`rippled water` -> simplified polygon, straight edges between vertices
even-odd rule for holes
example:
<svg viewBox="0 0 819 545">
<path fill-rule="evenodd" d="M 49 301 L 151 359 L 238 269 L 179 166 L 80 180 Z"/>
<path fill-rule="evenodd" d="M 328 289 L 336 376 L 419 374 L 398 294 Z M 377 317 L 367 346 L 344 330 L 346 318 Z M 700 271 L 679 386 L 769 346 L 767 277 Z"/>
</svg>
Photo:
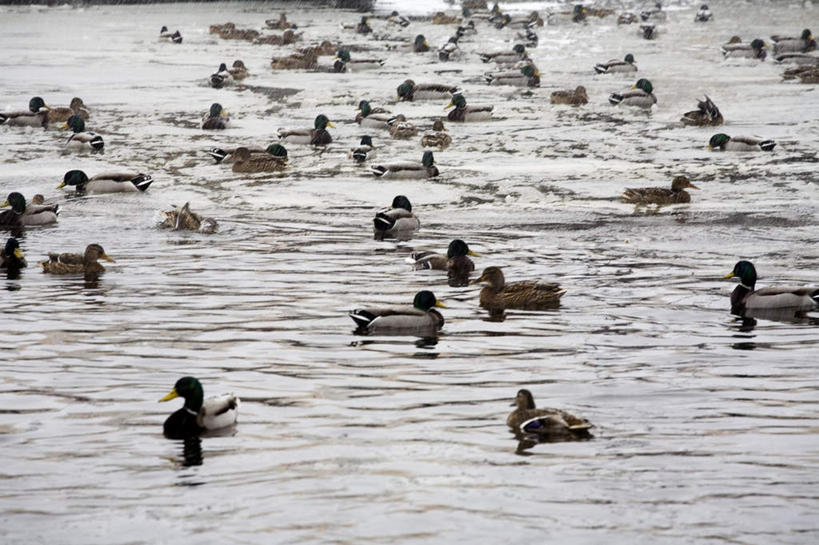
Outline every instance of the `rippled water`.
<svg viewBox="0 0 819 545">
<path fill-rule="evenodd" d="M 581 27 L 543 27 L 533 56 L 543 74 L 542 88 L 523 96 L 519 89 L 482 86 L 476 52 L 511 46 L 510 33 L 482 27 L 461 61 L 442 65 L 430 57 L 382 52 L 385 43 L 339 31 L 336 17 L 355 22 L 357 15 L 306 8 L 289 12 L 310 42 L 326 36 L 371 47 L 389 60 L 381 73 L 272 73 L 268 58 L 289 49 L 216 39 L 207 25 L 229 21 L 257 28 L 279 11 L 269 4 L 109 6 L 82 9 L 2 8 L 0 110 L 19 109 L 35 93 L 60 106 L 79 94 L 93 111 L 92 126 L 107 139 L 104 156 L 63 154 L 60 132 L 0 128 L 0 192 L 42 193 L 64 206 L 58 227 L 28 229 L 20 240 L 31 265 L 52 250 L 75 251 L 97 241 L 117 260 L 94 286 L 72 277 L 51 278 L 30 265 L 19 280 L 4 280 L 0 428 L 0 538 L 7 543 L 215 543 L 440 543 L 453 540 L 492 544 L 518 539 L 568 543 L 815 543 L 819 538 L 819 448 L 815 318 L 796 323 L 764 321 L 745 329 L 728 313 L 731 284 L 720 279 L 740 257 L 755 261 L 761 282 L 817 282 L 819 95 L 816 86 L 780 83 L 780 65 L 722 61 L 717 47 L 737 32 L 746 40 L 779 32 L 795 34 L 819 16 L 816 7 L 718 2 L 713 24 L 694 25 L 694 6 L 673 7 L 661 38 L 647 43 L 611 18 Z M 406 77 L 464 84 L 470 103 L 495 103 L 495 122 L 448 127 L 455 143 L 436 157 L 443 176 L 433 181 L 378 181 L 345 157 L 362 132 L 351 120 L 361 97 L 403 113 L 426 130 L 444 103 L 393 104 L 394 88 Z M 458 236 L 480 253 L 476 266 L 503 265 L 509 278 L 558 280 L 568 291 L 559 310 L 507 313 L 505 321 L 491 321 L 477 305 L 477 288 L 449 288 L 442 273 L 411 271 L 404 258 L 414 249 L 442 249 Z M 155 402 L 183 375 L 198 376 L 209 395 L 233 391 L 244 400 L 235 431 L 188 444 L 163 439 L 160 425 L 173 407 Z M 309 126 L 320 111 L 335 121 L 334 144 L 322 152 L 291 145 L 292 168 L 283 176 L 235 175 L 203 154 L 213 145 L 268 144 L 278 127 Z M 346 311 L 366 303 L 401 303 L 428 287 L 450 307 L 439 339 L 355 336 Z M 541 405 L 563 407 L 595 422 L 595 440 L 521 448 L 504 424 L 511 400 L 519 387 L 530 388 Z M 704 149 L 714 129 L 682 128 L 677 120 L 707 92 L 728 120 L 723 132 L 777 139 L 772 155 L 713 154 Z M 98 172 L 114 167 L 148 171 L 156 181 L 146 194 L 70 198 L 54 189 L 69 168 Z M 593 76 L 591 65 L 629 52 L 654 85 L 660 104 L 650 116 L 609 107 L 606 96 L 633 83 L 633 76 Z M 371 216 L 400 192 L 409 196 L 424 227 L 416 239 L 400 244 L 371 240 Z M 666 185 L 681 172 L 700 186 L 690 204 L 646 212 L 618 202 L 625 186 Z M 222 224 L 214 236 L 155 230 L 155 212 L 185 201 Z M 253 74 L 246 89 L 210 89 L 205 80 L 220 62 L 242 58 Z M 407 40 L 422 31 L 433 45 L 443 42 L 453 29 L 419 22 L 400 32 L 374 19 L 375 33 Z M 231 113 L 235 127 L 216 135 L 198 130 L 200 117 L 216 99 Z M 548 105 L 550 91 L 586 85 L 592 103 L 580 109 Z M 418 141 L 392 141 L 375 133 L 384 156 L 420 160 Z M 154 41 L 162 24 L 183 32 L 181 47 Z"/>
</svg>

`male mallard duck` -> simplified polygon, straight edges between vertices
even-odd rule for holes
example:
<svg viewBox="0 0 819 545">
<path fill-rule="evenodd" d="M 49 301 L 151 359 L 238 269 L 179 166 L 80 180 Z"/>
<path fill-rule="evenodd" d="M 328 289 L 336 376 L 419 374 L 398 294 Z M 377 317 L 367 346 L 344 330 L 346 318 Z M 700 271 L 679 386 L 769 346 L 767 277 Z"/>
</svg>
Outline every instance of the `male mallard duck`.
<svg viewBox="0 0 819 545">
<path fill-rule="evenodd" d="M 399 99 L 405 101 L 410 101 L 430 99 L 437 99 L 448 98 L 458 91 L 457 87 L 444 84 L 430 83 L 432 84 L 416 84 L 412 79 L 408 79 L 397 87 L 397 94 Z"/>
<path fill-rule="evenodd" d="M 686 203 L 690 202 L 690 194 L 684 190 L 687 188 L 700 189 L 700 188 L 692 184 L 688 178 L 684 176 L 677 176 L 673 179 L 671 189 L 654 187 L 636 188 L 627 188 L 622 196 L 624 202 L 635 204 L 669 204 Z"/>
<path fill-rule="evenodd" d="M 424 35 L 420 34 L 415 37 L 413 44 L 410 46 L 412 51 L 416 53 L 422 53 L 427 52 L 431 49 Z"/>
<path fill-rule="evenodd" d="M 370 27 L 368 18 L 366 16 L 362 16 L 358 24 L 355 25 L 355 32 L 359 34 L 364 34 L 364 35 L 372 33 L 372 28 Z"/>
<path fill-rule="evenodd" d="M 74 97 L 71 101 L 69 107 L 57 107 L 51 108 L 48 112 L 48 123 L 65 123 L 73 115 L 79 115 L 83 120 L 87 120 L 89 117 L 89 113 L 80 97 Z"/>
<path fill-rule="evenodd" d="M 337 58 L 343 62 L 346 67 L 352 71 L 356 71 L 379 68 L 383 66 L 385 62 L 383 59 L 372 58 L 356 59 L 352 59 L 349 50 L 345 48 L 337 50 Z"/>
<path fill-rule="evenodd" d="M 27 267 L 27 263 L 21 250 L 20 251 L 19 243 L 16 238 L 9 238 L 6 243 L 4 249 L 0 253 L 0 268 L 8 270 L 18 270 Z"/>
<path fill-rule="evenodd" d="M 421 163 L 406 162 L 402 163 L 395 163 L 372 165 L 371 170 L 376 177 L 387 178 L 429 178 L 439 176 L 439 171 L 435 164 L 433 153 L 430 151 L 424 151 Z"/>
<path fill-rule="evenodd" d="M 550 96 L 550 104 L 565 104 L 575 106 L 583 105 L 588 103 L 588 99 L 585 87 L 579 86 L 574 90 L 560 90 L 552 92 Z"/>
<path fill-rule="evenodd" d="M 743 260 L 736 263 L 732 271 L 722 278 L 730 278 L 737 277 L 740 282 L 731 295 L 731 314 L 743 316 L 750 312 L 778 309 L 791 309 L 798 312 L 814 310 L 819 304 L 819 286 L 776 286 L 755 290 L 757 275 L 754 265 L 748 261 Z"/>
<path fill-rule="evenodd" d="M 547 17 L 547 25 L 557 25 L 569 23 L 586 23 L 587 11 L 581 4 L 575 4 L 571 12 L 549 13 Z"/>
<path fill-rule="evenodd" d="M 57 222 L 57 216 L 59 212 L 59 205 L 43 205 L 27 204 L 23 195 L 18 192 L 11 192 L 4 203 L 0 204 L 0 207 L 10 206 L 11 210 L 4 210 L 0 215 L 0 226 L 7 227 L 12 227 L 42 225 L 52 224 Z"/>
<path fill-rule="evenodd" d="M 271 61 L 271 68 L 275 70 L 304 69 L 315 69 L 318 65 L 318 53 L 312 48 L 308 48 L 301 52 L 297 52 L 283 57 L 274 57 Z"/>
<path fill-rule="evenodd" d="M 174 207 L 170 210 L 162 212 L 162 220 L 157 227 L 175 230 L 186 230 L 197 231 L 210 234 L 218 231 L 218 224 L 215 219 L 208 217 L 204 217 L 190 210 L 188 201 L 181 207 Z"/>
<path fill-rule="evenodd" d="M 412 213 L 412 206 L 408 198 L 403 195 L 398 195 L 393 199 L 391 207 L 378 211 L 374 219 L 374 240 L 381 240 L 388 238 L 396 238 L 400 240 L 409 240 L 414 232 L 420 228 L 420 222 L 416 216 Z"/>
<path fill-rule="evenodd" d="M 349 155 L 355 162 L 360 164 L 369 159 L 373 159 L 375 155 L 375 148 L 372 142 L 372 138 L 367 135 L 361 137 L 361 140 L 359 146 L 352 149 Z"/>
<path fill-rule="evenodd" d="M 56 189 L 60 189 L 66 186 L 75 186 L 77 194 L 98 194 L 128 192 L 134 193 L 143 192 L 152 184 L 153 180 L 151 176 L 143 173 L 124 172 L 104 173 L 96 175 L 90 178 L 81 170 L 72 170 L 66 172 L 61 183 Z"/>
<path fill-rule="evenodd" d="M 183 39 L 178 29 L 172 33 L 169 31 L 167 26 L 162 26 L 159 36 L 159 41 L 171 42 L 177 44 L 182 43 Z"/>
<path fill-rule="evenodd" d="M 284 146 L 277 144 L 272 144 L 262 153 L 252 153 L 248 148 L 242 147 L 237 148 L 233 154 L 233 162 L 232 171 L 236 173 L 253 173 L 272 172 L 284 170 L 287 166 L 288 156 L 287 151 Z"/>
<path fill-rule="evenodd" d="M 770 37 L 774 44 L 773 48 L 776 55 L 784 53 L 795 52 L 799 52 L 804 53 L 810 51 L 815 50 L 817 45 L 813 37 L 810 29 L 804 29 L 799 37 L 791 37 L 780 35 L 774 35 Z"/>
<path fill-rule="evenodd" d="M 97 274 L 101 273 L 105 270 L 103 266 L 97 262 L 100 258 L 110 262 L 116 261 L 106 254 L 103 248 L 98 244 L 89 244 L 86 248 L 84 254 L 66 253 L 49 253 L 49 259 L 40 263 L 44 273 L 59 274 Z"/>
<path fill-rule="evenodd" d="M 721 48 L 725 58 L 751 58 L 760 60 L 764 60 L 767 55 L 766 51 L 770 47 L 762 40 L 758 38 L 753 40 L 750 44 L 736 43 L 728 43 Z"/>
<path fill-rule="evenodd" d="M 711 13 L 709 8 L 707 4 L 702 4 L 696 14 L 694 21 L 697 22 L 706 22 L 710 21 L 712 17 L 712 13 Z"/>
<path fill-rule="evenodd" d="M 49 120 L 49 108 L 41 97 L 33 97 L 29 102 L 29 107 L 28 111 L 12 112 L 0 112 L 0 124 L 12 126 L 29 126 L 46 128 Z"/>
<path fill-rule="evenodd" d="M 659 31 L 655 25 L 651 24 L 641 24 L 637 31 L 637 35 L 642 38 L 648 40 L 653 40 L 657 38 L 659 34 Z"/>
<path fill-rule="evenodd" d="M 389 121 L 389 128 L 390 136 L 394 139 L 408 139 L 417 136 L 417 128 L 410 122 L 406 121 L 406 118 L 401 114 L 400 114 Z"/>
<path fill-rule="evenodd" d="M 410 25 L 410 20 L 404 16 L 400 15 L 398 11 L 394 10 L 387 18 L 387 22 L 390 24 L 397 25 L 402 27 L 406 27 Z"/>
<path fill-rule="evenodd" d="M 455 58 L 460 55 L 460 50 L 458 44 L 458 39 L 455 35 L 449 38 L 447 42 L 438 49 L 438 59 L 443 62 L 447 62 Z"/>
<path fill-rule="evenodd" d="M 635 63 L 634 55 L 628 53 L 622 61 L 614 59 L 604 63 L 597 64 L 593 67 L 598 74 L 613 73 L 636 72 L 638 69 Z"/>
<path fill-rule="evenodd" d="M 447 109 L 454 106 L 454 109 L 449 112 L 447 118 L 453 122 L 461 122 L 482 121 L 491 119 L 494 105 L 472 106 L 467 106 L 466 99 L 459 93 L 452 96 L 451 102 L 444 108 Z"/>
<path fill-rule="evenodd" d="M 281 13 L 278 19 L 269 19 L 265 21 L 266 26 L 271 29 L 278 30 L 285 30 L 295 26 L 287 20 L 287 17 L 285 13 Z"/>
<path fill-rule="evenodd" d="M 221 63 L 216 73 L 211 74 L 210 79 L 210 83 L 211 87 L 218 88 L 233 85 L 234 81 L 233 75 L 228 69 L 225 63 Z"/>
<path fill-rule="evenodd" d="M 662 8 L 662 3 L 658 1 L 653 8 L 649 8 L 641 11 L 640 16 L 643 21 L 651 21 L 662 22 L 666 21 L 667 17 L 666 13 Z"/>
<path fill-rule="evenodd" d="M 73 132 L 64 145 L 70 148 L 97 151 L 104 149 L 103 137 L 94 132 L 85 130 L 85 123 L 80 115 L 74 114 L 68 120 L 61 128 L 65 130 L 70 128 Z"/>
<path fill-rule="evenodd" d="M 639 79 L 635 85 L 628 91 L 621 93 L 612 93 L 609 98 L 609 102 L 613 105 L 621 105 L 638 107 L 646 109 L 650 109 L 658 101 L 653 93 L 653 86 L 649 80 L 645 79 Z"/>
<path fill-rule="evenodd" d="M 389 122 L 394 116 L 382 108 L 373 108 L 367 100 L 361 100 L 358 106 L 355 121 L 363 127 L 377 128 L 382 129 L 389 129 Z"/>
<path fill-rule="evenodd" d="M 751 137 L 731 137 L 723 133 L 719 133 L 712 136 L 709 142 L 708 149 L 712 151 L 716 150 L 723 151 L 772 151 L 776 144 L 773 140 L 763 140 Z"/>
<path fill-rule="evenodd" d="M 207 130 L 222 130 L 228 128 L 230 121 L 227 113 L 219 103 L 213 103 L 210 108 L 209 112 L 203 117 L 202 125 L 202 129 Z"/>
<path fill-rule="evenodd" d="M 586 420 L 559 409 L 546 408 L 536 409 L 531 391 L 522 389 L 517 392 L 515 402 L 511 404 L 517 408 L 507 417 L 507 425 L 514 430 L 527 434 L 533 434 L 554 440 L 586 439 L 591 437 L 589 430 L 593 425 Z"/>
<path fill-rule="evenodd" d="M 424 290 L 418 292 L 414 298 L 412 307 L 407 306 L 357 309 L 353 310 L 349 314 L 356 324 L 358 333 L 411 334 L 433 334 L 442 328 L 444 324 L 444 317 L 432 307 L 447 308 L 442 303 L 438 301 L 432 292 Z"/>
<path fill-rule="evenodd" d="M 485 79 L 489 85 L 505 85 L 523 87 L 540 87 L 540 73 L 536 70 L 534 66 L 530 64 L 526 64 L 518 71 L 510 71 L 485 74 Z"/>
<path fill-rule="evenodd" d="M 534 281 L 522 281 L 506 284 L 502 270 L 498 267 L 491 266 L 485 269 L 478 280 L 472 283 L 487 283 L 480 291 L 480 306 L 487 309 L 496 310 L 508 309 L 531 310 L 537 310 L 557 307 L 560 303 L 560 298 L 565 294 L 566 290 L 560 288 L 559 283 L 541 283 Z"/>
<path fill-rule="evenodd" d="M 450 287 L 466 286 L 469 281 L 469 274 L 475 270 L 474 262 L 468 256 L 480 257 L 480 255 L 472 251 L 462 239 L 455 239 L 450 242 L 446 255 L 433 252 L 412 252 L 410 259 L 413 263 L 414 270 L 446 270 Z"/>
<path fill-rule="evenodd" d="M 206 431 L 220 429 L 236 424 L 240 399 L 231 393 L 205 399 L 200 381 L 193 377 L 188 376 L 178 380 L 172 390 L 158 401 L 163 402 L 180 397 L 184 398 L 185 402 L 182 408 L 170 415 L 163 424 L 163 434 L 170 439 L 182 439 L 198 435 Z"/>
<path fill-rule="evenodd" d="M 504 51 L 489 53 L 483 53 L 479 55 L 480 59 L 485 63 L 492 62 L 502 64 L 511 64 L 527 58 L 526 50 L 524 44 L 516 44 L 511 51 Z"/>
<path fill-rule="evenodd" d="M 436 119 L 432 127 L 432 131 L 424 134 L 421 139 L 421 146 L 425 148 L 437 148 L 440 150 L 444 150 L 451 144 L 452 140 L 451 136 L 446 131 L 443 121 L 440 119 Z"/>
<path fill-rule="evenodd" d="M 684 113 L 680 121 L 685 125 L 702 126 L 717 126 L 723 124 L 723 117 L 718 108 L 706 94 L 704 101 L 698 101 L 698 109 Z"/>
<path fill-rule="evenodd" d="M 295 144 L 326 145 L 332 143 L 332 137 L 326 129 L 329 127 L 334 128 L 334 126 L 324 114 L 320 114 L 315 119 L 313 129 L 278 129 L 277 132 L 280 141 L 284 143 Z"/>
</svg>

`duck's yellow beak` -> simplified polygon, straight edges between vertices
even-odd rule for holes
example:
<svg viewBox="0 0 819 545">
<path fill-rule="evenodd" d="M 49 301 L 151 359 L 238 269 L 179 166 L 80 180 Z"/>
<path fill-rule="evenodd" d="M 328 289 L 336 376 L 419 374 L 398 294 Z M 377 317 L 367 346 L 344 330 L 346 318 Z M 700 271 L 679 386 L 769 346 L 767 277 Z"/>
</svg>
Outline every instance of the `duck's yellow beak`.
<svg viewBox="0 0 819 545">
<path fill-rule="evenodd" d="M 69 127 L 67 122 L 60 126 L 61 131 L 62 130 L 67 130 Z"/>
<path fill-rule="evenodd" d="M 766 43 L 764 43 L 762 48 L 765 49 L 770 49 L 770 46 Z"/>
<path fill-rule="evenodd" d="M 709 151 L 713 151 L 713 146 L 709 145 L 708 144 L 707 148 Z"/>
<path fill-rule="evenodd" d="M 106 254 L 104 254 L 100 257 L 103 259 L 109 262 L 115 262 L 115 260 Z"/>
<path fill-rule="evenodd" d="M 171 400 L 176 398 L 180 396 L 178 394 L 174 387 L 169 393 L 159 400 L 159 402 L 163 402 Z"/>
<path fill-rule="evenodd" d="M 467 255 L 475 257 L 481 257 L 481 255 L 472 251 L 473 250 L 469 250 L 467 253 Z"/>
<path fill-rule="evenodd" d="M 225 110 L 223 108 L 220 112 L 220 115 L 225 115 L 225 116 L 229 113 Z"/>
<path fill-rule="evenodd" d="M 8 200 L 7 200 L 0 204 L 0 208 L 9 206 L 9 204 Z"/>
<path fill-rule="evenodd" d="M 435 306 L 441 308 L 448 308 L 448 307 L 439 301 L 436 301 Z"/>
<path fill-rule="evenodd" d="M 631 89 L 635 89 L 638 87 L 635 85 L 633 85 L 629 88 Z"/>
<path fill-rule="evenodd" d="M 335 127 L 332 123 L 328 121 L 327 125 L 328 127 L 335 128 Z"/>
<path fill-rule="evenodd" d="M 450 108 L 454 106 L 453 102 L 451 102 L 443 108 L 445 109 L 445 110 Z"/>
<path fill-rule="evenodd" d="M 735 276 L 733 272 L 733 271 L 723 276 L 723 279 L 726 279 L 731 278 Z"/>
<path fill-rule="evenodd" d="M 15 248 L 14 252 L 12 253 L 19 259 L 23 259 L 23 254 L 19 248 Z"/>
<path fill-rule="evenodd" d="M 66 184 L 65 181 L 62 181 L 57 187 L 57 189 L 61 189 L 62 188 L 67 185 Z"/>
</svg>

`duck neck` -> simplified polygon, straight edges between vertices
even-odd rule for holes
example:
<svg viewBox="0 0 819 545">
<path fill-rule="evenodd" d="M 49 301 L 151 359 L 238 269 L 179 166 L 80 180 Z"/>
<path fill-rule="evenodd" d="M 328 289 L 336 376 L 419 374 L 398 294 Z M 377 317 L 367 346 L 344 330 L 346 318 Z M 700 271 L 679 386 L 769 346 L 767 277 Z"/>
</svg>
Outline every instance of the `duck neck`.
<svg viewBox="0 0 819 545">
<path fill-rule="evenodd" d="M 192 391 L 188 393 L 185 397 L 184 409 L 189 413 L 194 415 L 198 414 L 203 404 L 203 391 L 201 385 L 197 384 Z"/>
</svg>

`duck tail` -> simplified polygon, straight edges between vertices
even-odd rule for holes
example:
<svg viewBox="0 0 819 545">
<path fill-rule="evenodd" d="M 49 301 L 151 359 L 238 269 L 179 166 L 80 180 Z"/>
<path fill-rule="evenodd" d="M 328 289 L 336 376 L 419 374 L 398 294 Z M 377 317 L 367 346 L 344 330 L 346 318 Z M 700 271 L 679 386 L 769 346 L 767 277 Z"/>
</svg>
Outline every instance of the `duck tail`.
<svg viewBox="0 0 819 545">
<path fill-rule="evenodd" d="M 0 125 L 4 124 L 9 118 L 9 116 L 4 114 L 0 113 Z"/>
<path fill-rule="evenodd" d="M 183 39 L 179 31 L 178 30 L 173 34 L 171 35 L 171 39 L 173 43 L 179 44 L 182 43 Z"/>
<path fill-rule="evenodd" d="M 488 54 L 480 54 L 479 56 L 482 62 L 487 63 L 491 61 L 492 57 Z"/>
<path fill-rule="evenodd" d="M 395 223 L 395 219 L 390 217 L 383 213 L 377 213 L 374 219 L 374 229 L 377 231 L 386 231 L 393 227 Z"/>
<path fill-rule="evenodd" d="M 375 320 L 377 316 L 368 311 L 364 309 L 356 309 L 347 313 L 350 317 L 356 324 L 359 329 L 366 329 L 367 326 Z"/>
<path fill-rule="evenodd" d="M 623 100 L 623 95 L 616 93 L 612 93 L 609 97 L 609 101 L 611 105 L 616 105 L 620 104 Z"/>
<path fill-rule="evenodd" d="M 608 68 L 606 65 L 602 64 L 597 64 L 595 65 L 594 66 L 594 70 L 599 74 L 604 74 L 608 72 Z"/>
<path fill-rule="evenodd" d="M 141 191 L 146 191 L 153 181 L 151 176 L 143 173 L 140 173 L 130 181 Z"/>
<path fill-rule="evenodd" d="M 101 136 L 97 135 L 92 138 L 90 142 L 90 145 L 92 149 L 98 151 L 103 149 L 104 147 L 104 142 Z"/>
<path fill-rule="evenodd" d="M 367 151 L 359 148 L 353 151 L 352 156 L 355 162 L 360 164 L 365 162 L 367 157 Z"/>
<path fill-rule="evenodd" d="M 772 151 L 776 145 L 775 141 L 771 140 L 765 140 L 761 142 L 760 141 L 759 147 L 764 151 Z"/>
<path fill-rule="evenodd" d="M 380 165 L 375 165 L 370 167 L 371 168 L 371 172 L 377 177 L 383 177 L 386 173 L 389 170 L 385 167 Z"/>
<path fill-rule="evenodd" d="M 228 156 L 227 152 L 220 148 L 213 148 L 207 152 L 215 161 L 216 165 L 220 163 Z"/>
</svg>

